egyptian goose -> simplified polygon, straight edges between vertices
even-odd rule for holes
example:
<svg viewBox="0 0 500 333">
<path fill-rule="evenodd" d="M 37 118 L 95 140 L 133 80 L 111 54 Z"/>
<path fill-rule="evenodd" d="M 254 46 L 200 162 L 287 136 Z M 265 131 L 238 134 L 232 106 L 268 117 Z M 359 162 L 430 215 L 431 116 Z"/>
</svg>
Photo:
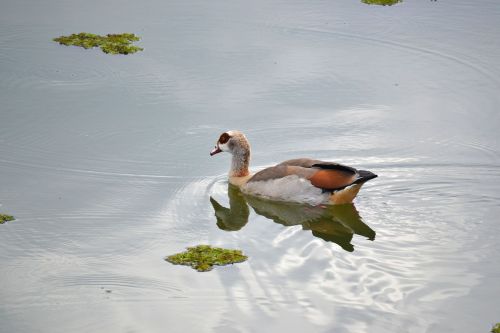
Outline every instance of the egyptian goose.
<svg viewBox="0 0 500 333">
<path fill-rule="evenodd" d="M 338 204 L 351 203 L 364 183 L 369 180 L 377 177 L 377 175 L 369 171 L 362 170 L 336 163 L 304 158 L 294 159 L 285 161 L 275 166 L 266 168 L 253 175 L 249 173 L 249 165 L 251 152 L 249 143 L 243 132 L 233 130 L 222 133 L 210 155 L 212 156 L 221 152 L 228 152 L 232 154 L 232 161 L 229 173 L 229 183 L 239 187 L 244 193 L 266 197 L 275 200 L 307 203 L 312 205 L 327 204 Z"/>
</svg>

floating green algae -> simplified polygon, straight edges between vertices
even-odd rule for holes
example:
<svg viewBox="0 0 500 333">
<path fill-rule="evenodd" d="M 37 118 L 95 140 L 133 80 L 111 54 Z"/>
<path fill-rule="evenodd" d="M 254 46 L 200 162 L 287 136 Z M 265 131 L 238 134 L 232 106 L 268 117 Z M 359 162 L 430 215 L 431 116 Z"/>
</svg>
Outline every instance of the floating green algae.
<svg viewBox="0 0 500 333">
<path fill-rule="evenodd" d="M 67 46 L 72 45 L 82 47 L 86 49 L 97 47 L 100 47 L 103 52 L 109 54 L 131 54 L 142 50 L 144 49 L 131 44 L 134 42 L 139 40 L 140 38 L 134 34 L 130 33 L 116 34 L 108 34 L 105 36 L 82 32 L 81 33 L 55 38 L 53 40 Z"/>
<path fill-rule="evenodd" d="M 214 265 L 222 266 L 246 261 L 247 257 L 240 250 L 224 249 L 225 248 L 212 247 L 208 245 L 200 245 L 193 247 L 187 247 L 187 251 L 179 253 L 166 257 L 165 260 L 173 264 L 180 265 L 187 265 L 201 272 L 210 271 Z"/>
<path fill-rule="evenodd" d="M 361 0 L 363 3 L 371 5 L 378 5 L 387 6 L 391 6 L 398 3 L 402 2 L 402 0 Z"/>
<path fill-rule="evenodd" d="M 491 330 L 491 333 L 500 333 L 500 323 L 498 323 L 494 325 Z"/>
<path fill-rule="evenodd" d="M 12 221 L 16 219 L 13 216 L 4 214 L 0 214 L 0 224 L 2 224 L 8 221 Z"/>
</svg>

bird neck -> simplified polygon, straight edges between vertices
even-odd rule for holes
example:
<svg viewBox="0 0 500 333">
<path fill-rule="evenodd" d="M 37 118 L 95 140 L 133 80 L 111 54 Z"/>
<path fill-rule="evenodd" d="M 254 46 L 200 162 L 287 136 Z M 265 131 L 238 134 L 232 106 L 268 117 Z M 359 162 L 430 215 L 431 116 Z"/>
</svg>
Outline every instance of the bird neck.
<svg viewBox="0 0 500 333">
<path fill-rule="evenodd" d="M 244 149 L 233 152 L 231 167 L 229 174 L 230 177 L 245 177 L 249 175 L 249 169 L 250 155 L 250 151 L 245 149 L 246 150 L 242 150 Z"/>
</svg>

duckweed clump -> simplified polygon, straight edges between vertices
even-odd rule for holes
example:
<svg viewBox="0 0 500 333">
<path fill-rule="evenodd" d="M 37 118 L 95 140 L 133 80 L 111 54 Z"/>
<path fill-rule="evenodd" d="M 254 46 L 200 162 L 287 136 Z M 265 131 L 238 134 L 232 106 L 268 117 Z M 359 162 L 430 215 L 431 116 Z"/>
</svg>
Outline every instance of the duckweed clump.
<svg viewBox="0 0 500 333">
<path fill-rule="evenodd" d="M 0 214 L 0 224 L 2 224 L 6 222 L 15 220 L 15 218 L 13 216 L 4 214 Z"/>
<path fill-rule="evenodd" d="M 363 3 L 373 5 L 391 6 L 398 3 L 402 2 L 402 0 L 362 0 Z"/>
<path fill-rule="evenodd" d="M 67 46 L 72 45 L 82 47 L 86 49 L 97 47 L 100 47 L 103 52 L 109 54 L 131 54 L 142 50 L 144 49 L 131 44 L 134 42 L 139 40 L 140 38 L 134 34 L 130 33 L 116 34 L 108 34 L 105 36 L 82 32 L 77 34 L 72 34 L 68 36 L 63 36 L 52 39 L 55 41 Z"/>
<path fill-rule="evenodd" d="M 215 247 L 212 247 L 208 245 L 199 245 L 194 247 L 187 247 L 187 251 L 179 253 L 166 257 L 165 260 L 173 264 L 180 265 L 187 265 L 201 272 L 204 272 L 212 270 L 213 266 L 216 265 L 222 266 L 246 261 L 248 257 L 244 255 L 241 250 L 234 250 Z"/>
<path fill-rule="evenodd" d="M 500 333 L 500 323 L 498 323 L 494 325 L 491 330 L 491 333 Z"/>
</svg>

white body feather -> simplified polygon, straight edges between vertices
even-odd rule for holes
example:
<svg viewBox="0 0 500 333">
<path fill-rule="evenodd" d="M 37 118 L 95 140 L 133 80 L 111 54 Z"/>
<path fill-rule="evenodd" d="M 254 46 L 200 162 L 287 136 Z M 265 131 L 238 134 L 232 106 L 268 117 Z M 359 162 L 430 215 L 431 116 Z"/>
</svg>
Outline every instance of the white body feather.
<svg viewBox="0 0 500 333">
<path fill-rule="evenodd" d="M 309 180 L 294 175 L 290 175 L 282 178 L 263 181 L 259 181 L 249 182 L 241 186 L 242 191 L 248 194 L 260 196 L 275 200 L 305 203 L 313 205 L 318 205 L 324 203 L 328 203 L 330 195 L 329 193 L 325 193 L 320 189 L 312 185 Z"/>
</svg>

